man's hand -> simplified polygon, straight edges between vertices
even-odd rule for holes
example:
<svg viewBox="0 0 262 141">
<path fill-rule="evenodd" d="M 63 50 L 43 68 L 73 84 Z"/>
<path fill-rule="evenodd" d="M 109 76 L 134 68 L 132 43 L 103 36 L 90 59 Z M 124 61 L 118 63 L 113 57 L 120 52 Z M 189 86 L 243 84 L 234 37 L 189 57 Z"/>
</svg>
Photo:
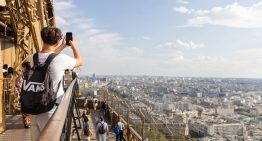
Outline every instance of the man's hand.
<svg viewBox="0 0 262 141">
<path fill-rule="evenodd" d="M 55 51 L 56 53 L 60 53 L 66 46 L 66 41 L 65 37 L 66 39 L 65 35 L 61 44 L 59 46 Z"/>
<path fill-rule="evenodd" d="M 75 44 L 73 37 L 72 36 L 72 40 L 69 40 L 69 42 L 72 49 L 72 47 L 75 48 L 76 47 Z"/>
<path fill-rule="evenodd" d="M 70 39 L 69 42 L 74 55 L 74 57 L 76 60 L 76 62 L 75 67 L 77 67 L 81 66 L 83 62 L 79 52 L 77 48 L 76 47 L 73 36 L 71 41 Z"/>
</svg>

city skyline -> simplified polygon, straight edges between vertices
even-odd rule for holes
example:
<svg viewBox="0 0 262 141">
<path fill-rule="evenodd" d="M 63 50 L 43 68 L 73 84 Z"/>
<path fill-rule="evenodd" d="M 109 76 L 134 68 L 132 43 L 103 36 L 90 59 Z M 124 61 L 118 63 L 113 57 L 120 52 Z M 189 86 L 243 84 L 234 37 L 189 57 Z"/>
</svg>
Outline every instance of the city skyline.
<svg viewBox="0 0 262 141">
<path fill-rule="evenodd" d="M 262 59 L 260 55 L 262 51 L 260 47 L 262 40 L 258 40 L 262 37 L 262 20 L 258 17 L 262 17 L 262 1 L 237 1 L 225 0 L 213 2 L 205 2 L 185 0 L 169 0 L 161 1 L 153 0 L 149 2 L 143 1 L 103 1 L 103 3 L 89 0 L 85 1 L 75 0 L 60 0 L 55 1 L 57 26 L 64 31 L 73 31 L 85 63 L 81 70 L 81 74 L 90 74 L 94 73 L 104 75 L 143 75 L 166 76 L 197 77 L 216 77 L 251 78 L 262 78 Z"/>
</svg>

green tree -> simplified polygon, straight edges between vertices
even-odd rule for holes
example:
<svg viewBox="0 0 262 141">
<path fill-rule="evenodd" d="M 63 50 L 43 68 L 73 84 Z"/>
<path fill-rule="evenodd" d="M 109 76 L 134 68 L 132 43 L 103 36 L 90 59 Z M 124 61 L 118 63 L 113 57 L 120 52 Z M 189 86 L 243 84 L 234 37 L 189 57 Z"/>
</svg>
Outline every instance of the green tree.
<svg viewBox="0 0 262 141">
<path fill-rule="evenodd" d="M 159 130 L 155 129 L 148 129 L 147 131 L 146 129 L 145 135 L 148 139 L 150 141 L 168 141 L 163 133 L 162 134 Z"/>
</svg>

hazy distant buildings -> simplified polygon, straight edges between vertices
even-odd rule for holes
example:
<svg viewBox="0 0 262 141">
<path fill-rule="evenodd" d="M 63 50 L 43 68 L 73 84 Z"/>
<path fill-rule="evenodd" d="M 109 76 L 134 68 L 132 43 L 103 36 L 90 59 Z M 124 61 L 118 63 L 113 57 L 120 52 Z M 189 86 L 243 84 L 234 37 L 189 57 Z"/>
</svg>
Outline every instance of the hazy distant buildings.
<svg viewBox="0 0 262 141">
<path fill-rule="evenodd" d="M 259 106 L 255 106 L 255 107 L 250 109 L 250 114 L 254 115 L 255 116 L 261 116 L 262 114 L 262 107 L 260 104 Z"/>
<path fill-rule="evenodd" d="M 216 114 L 220 115 L 221 116 L 229 116 L 234 114 L 234 108 L 229 106 L 224 106 L 220 107 L 220 106 L 216 108 Z"/>
<path fill-rule="evenodd" d="M 243 136 L 243 125 L 239 123 L 220 123 L 216 124 L 211 124 L 209 128 L 209 135 L 220 134 L 218 135 L 225 136 Z"/>
<path fill-rule="evenodd" d="M 245 140 L 250 141 L 262 139 L 262 105 L 262 101 L 261 97 L 262 93 L 262 80 L 254 79 L 241 79 L 201 78 L 171 77 L 145 76 L 109 76 L 110 83 L 109 88 L 117 92 L 122 96 L 133 106 L 138 109 L 143 109 L 148 122 L 154 118 L 158 124 L 163 124 L 163 128 L 167 126 L 169 127 L 171 131 L 176 131 L 186 135 L 189 129 L 191 135 L 198 137 L 197 140 L 204 141 L 222 141 L 226 140 L 231 141 Z M 169 137 L 171 132 L 166 129 L 160 129 Z M 140 120 L 135 117 L 131 117 L 133 122 L 137 122 Z"/>
<path fill-rule="evenodd" d="M 202 93 L 198 92 L 197 95 L 198 98 L 201 98 L 202 97 Z"/>
</svg>

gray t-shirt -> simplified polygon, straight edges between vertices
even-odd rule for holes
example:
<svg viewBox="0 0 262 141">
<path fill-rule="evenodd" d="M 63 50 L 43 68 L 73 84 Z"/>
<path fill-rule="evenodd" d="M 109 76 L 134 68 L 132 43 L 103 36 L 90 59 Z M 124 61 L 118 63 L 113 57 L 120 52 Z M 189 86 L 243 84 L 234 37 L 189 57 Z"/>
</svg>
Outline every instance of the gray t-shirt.
<svg viewBox="0 0 262 141">
<path fill-rule="evenodd" d="M 109 125 L 105 122 L 103 121 L 98 123 L 96 129 L 98 133 L 98 130 L 100 126 L 103 126 L 106 132 L 105 133 L 109 131 L 108 126 Z"/>
</svg>

